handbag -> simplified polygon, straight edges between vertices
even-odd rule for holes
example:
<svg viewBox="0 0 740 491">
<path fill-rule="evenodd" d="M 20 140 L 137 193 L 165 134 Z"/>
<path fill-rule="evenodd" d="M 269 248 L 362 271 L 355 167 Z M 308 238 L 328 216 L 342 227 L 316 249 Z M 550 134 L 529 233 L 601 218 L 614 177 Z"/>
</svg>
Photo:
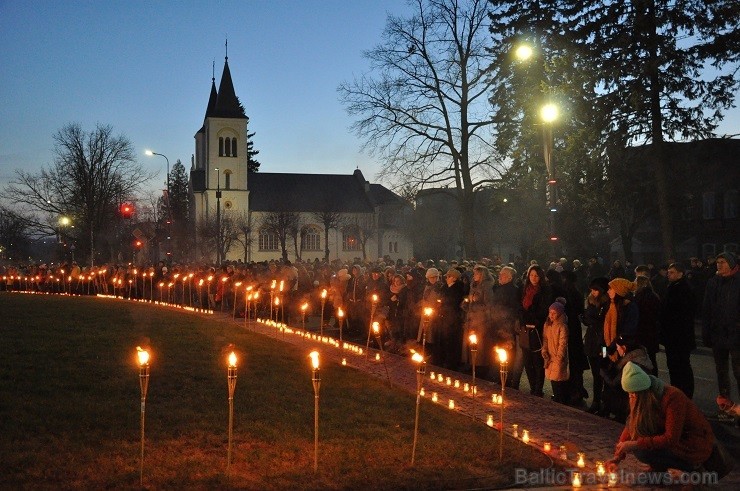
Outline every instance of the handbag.
<svg viewBox="0 0 740 491">
<path fill-rule="evenodd" d="M 717 474 L 717 480 L 721 479 L 733 470 L 735 463 L 733 458 L 720 442 L 715 441 L 712 451 L 708 460 L 703 465 L 704 469 L 709 472 L 713 472 Z"/>
</svg>

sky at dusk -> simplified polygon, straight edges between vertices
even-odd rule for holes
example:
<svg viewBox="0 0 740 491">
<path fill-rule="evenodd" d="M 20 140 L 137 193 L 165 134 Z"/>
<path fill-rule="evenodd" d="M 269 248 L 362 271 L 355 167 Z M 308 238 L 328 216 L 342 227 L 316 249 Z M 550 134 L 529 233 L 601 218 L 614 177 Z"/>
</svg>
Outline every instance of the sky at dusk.
<svg viewBox="0 0 740 491">
<path fill-rule="evenodd" d="M 79 122 L 89 132 L 98 123 L 113 125 L 114 133 L 128 136 L 146 168 L 162 171 L 157 181 L 164 182 L 166 162 L 160 157 L 145 157 L 145 148 L 167 155 L 172 165 L 179 158 L 189 171 L 195 132 L 201 127 L 209 96 L 214 59 L 217 88 L 224 65 L 225 41 L 228 36 L 229 64 L 236 92 L 247 113 L 262 172 L 352 173 L 358 165 L 369 180 L 378 171 L 377 163 L 360 151 L 361 143 L 348 128 L 352 122 L 337 98 L 337 86 L 370 68 L 361 53 L 380 42 L 387 14 L 402 14 L 408 10 L 403 0 L 348 0 L 138 1 L 38 1 L 0 0 L 0 189 L 14 174 L 14 169 L 30 170 L 53 162 L 53 134 L 70 122 Z"/>
<path fill-rule="evenodd" d="M 360 151 L 361 142 L 348 127 L 353 123 L 337 97 L 336 86 L 370 69 L 361 52 L 380 43 L 387 14 L 403 15 L 409 11 L 404 0 L 295 0 L 185 1 L 0 0 L 0 190 L 12 178 L 15 169 L 34 170 L 53 162 L 53 135 L 67 123 L 76 122 L 89 132 L 97 123 L 113 125 L 114 133 L 128 136 L 146 169 L 162 171 L 150 188 L 157 189 L 164 180 L 165 159 L 145 156 L 145 148 L 167 155 L 172 165 L 179 158 L 189 171 L 195 132 L 201 127 L 210 91 L 213 61 L 217 87 L 224 64 L 224 42 L 228 36 L 229 63 L 236 92 L 248 114 L 262 171 L 349 174 L 358 166 L 371 181 L 379 169 L 378 162 Z M 719 133 L 740 134 L 740 110 L 732 109 Z"/>
</svg>

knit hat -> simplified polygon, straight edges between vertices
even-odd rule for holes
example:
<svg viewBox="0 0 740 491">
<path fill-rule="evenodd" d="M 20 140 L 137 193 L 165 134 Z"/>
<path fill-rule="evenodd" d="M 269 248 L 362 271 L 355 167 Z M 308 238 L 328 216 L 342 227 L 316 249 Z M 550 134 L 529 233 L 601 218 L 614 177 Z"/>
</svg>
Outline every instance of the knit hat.
<svg viewBox="0 0 740 491">
<path fill-rule="evenodd" d="M 556 301 L 549 306 L 549 310 L 553 310 L 557 312 L 559 316 L 560 315 L 563 315 L 565 312 L 565 308 L 564 304 L 558 301 Z"/>
<path fill-rule="evenodd" d="M 435 277 L 439 277 L 440 275 L 440 273 L 438 269 L 432 267 L 427 270 L 425 276 L 426 278 Z"/>
<path fill-rule="evenodd" d="M 621 383 L 623 390 L 629 393 L 640 392 L 650 388 L 651 384 L 650 376 L 638 365 L 632 362 L 627 362 L 623 369 Z"/>
<path fill-rule="evenodd" d="M 615 278 L 608 283 L 609 287 L 616 292 L 615 293 L 621 297 L 625 297 L 631 292 L 635 291 L 636 287 L 635 283 L 623 278 Z"/>
<path fill-rule="evenodd" d="M 724 252 L 717 255 L 717 258 L 722 258 L 726 260 L 730 269 L 734 269 L 737 264 L 737 257 L 731 252 Z"/>
<path fill-rule="evenodd" d="M 589 285 L 589 289 L 597 290 L 605 294 L 609 288 L 609 282 L 608 278 L 604 277 L 597 277 L 592 279 Z"/>
</svg>

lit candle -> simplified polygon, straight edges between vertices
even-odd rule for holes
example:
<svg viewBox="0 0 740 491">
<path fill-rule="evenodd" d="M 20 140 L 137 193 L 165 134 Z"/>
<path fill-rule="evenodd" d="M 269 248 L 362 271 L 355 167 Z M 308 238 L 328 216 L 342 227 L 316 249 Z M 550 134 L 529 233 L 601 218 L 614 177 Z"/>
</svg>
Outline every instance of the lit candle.
<svg viewBox="0 0 740 491">
<path fill-rule="evenodd" d="M 599 477 L 603 477 L 605 474 L 605 467 L 603 462 L 601 461 L 597 461 L 596 464 L 596 472 Z"/>
<path fill-rule="evenodd" d="M 518 424 L 513 424 L 512 427 L 512 434 L 514 438 L 518 438 Z"/>
<path fill-rule="evenodd" d="M 611 486 L 616 486 L 618 482 L 618 474 L 614 472 L 610 472 L 608 478 L 608 485 Z"/>
<path fill-rule="evenodd" d="M 467 392 L 468 392 L 470 387 L 468 383 L 464 383 L 464 391 Z"/>
<path fill-rule="evenodd" d="M 567 450 L 565 445 L 561 445 L 559 448 L 559 458 L 562 460 L 567 460 Z"/>
<path fill-rule="evenodd" d="M 489 414 L 488 413 L 486 423 L 489 427 L 493 427 L 494 425 L 493 415 Z"/>
<path fill-rule="evenodd" d="M 523 431 L 522 429 L 522 440 L 524 443 L 528 443 L 530 439 L 529 438 L 529 434 L 528 430 L 524 429 Z"/>
<path fill-rule="evenodd" d="M 376 353 L 375 360 L 378 361 L 382 358 L 380 358 L 380 353 Z"/>
<path fill-rule="evenodd" d="M 425 396 L 425 389 L 422 387 L 420 390 L 420 396 Z"/>
<path fill-rule="evenodd" d="M 436 392 L 433 392 L 432 395 L 432 401 L 436 403 L 438 400 L 438 396 Z"/>
<path fill-rule="evenodd" d="M 448 405 L 449 409 L 455 409 L 455 405 L 454 400 L 450 399 Z"/>
<path fill-rule="evenodd" d="M 459 388 L 460 386 L 460 382 L 459 380 L 455 380 L 454 382 L 454 386 L 455 388 Z"/>
<path fill-rule="evenodd" d="M 551 450 L 551 443 L 549 442 L 544 442 L 543 447 L 544 452 L 550 452 Z"/>
<path fill-rule="evenodd" d="M 579 472 L 574 472 L 573 474 L 573 478 L 572 483 L 573 487 L 577 487 L 575 488 L 581 487 L 581 476 Z"/>
<path fill-rule="evenodd" d="M 451 377 L 447 377 L 446 379 L 446 383 L 448 386 L 452 385 L 452 381 Z"/>
<path fill-rule="evenodd" d="M 585 466 L 585 454 L 583 453 L 578 453 L 577 466 L 580 468 L 584 468 Z"/>
<path fill-rule="evenodd" d="M 430 374 L 430 378 L 431 380 L 435 380 L 436 376 L 434 371 L 431 371 Z"/>
<path fill-rule="evenodd" d="M 342 358 L 342 365 L 345 366 L 346 366 L 347 363 L 346 358 Z"/>
</svg>

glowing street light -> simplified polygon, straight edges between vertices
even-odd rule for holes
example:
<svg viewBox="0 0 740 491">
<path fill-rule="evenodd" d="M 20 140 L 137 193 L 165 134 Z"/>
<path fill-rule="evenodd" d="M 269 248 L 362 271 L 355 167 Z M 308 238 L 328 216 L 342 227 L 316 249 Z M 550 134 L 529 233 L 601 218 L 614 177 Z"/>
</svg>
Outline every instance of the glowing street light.
<svg viewBox="0 0 740 491">
<path fill-rule="evenodd" d="M 418 353 L 414 352 L 411 360 L 417 364 L 417 368 L 416 372 L 417 376 L 417 391 L 415 414 L 415 421 L 413 443 L 411 461 L 411 466 L 413 466 L 415 461 L 415 453 L 417 444 L 418 436 L 420 402 L 422 387 L 422 381 L 424 377 L 426 367 L 426 363 L 424 359 L 424 356 Z"/>
<path fill-rule="evenodd" d="M 552 103 L 548 103 L 541 107 L 540 114 L 541 118 L 543 122 L 548 123 L 553 123 L 558 118 L 559 112 L 558 106 Z"/>
<path fill-rule="evenodd" d="M 313 372 L 312 377 L 312 382 L 315 396 L 314 413 L 314 471 L 316 472 L 318 468 L 318 449 L 319 427 L 319 399 L 320 381 L 319 355 L 318 351 L 312 351 L 309 355 L 311 359 L 312 368 Z"/>
<path fill-rule="evenodd" d="M 145 406 L 149 380 L 150 371 L 150 367 L 149 363 L 150 357 L 148 350 L 137 346 L 137 356 L 140 369 L 139 374 L 140 381 L 141 403 L 140 426 L 140 439 L 141 443 L 140 452 L 140 486 L 143 486 L 144 445 L 145 443 Z"/>
<path fill-rule="evenodd" d="M 228 439 L 227 462 L 227 476 L 230 477 L 230 469 L 232 449 L 233 433 L 233 401 L 237 377 L 237 356 L 233 350 L 228 357 L 228 367 L 227 371 L 228 393 L 229 411 L 228 430 Z"/>
<path fill-rule="evenodd" d="M 501 389 L 500 423 L 501 427 L 499 450 L 499 457 L 502 461 L 503 449 L 502 451 L 503 439 L 504 417 L 504 400 L 505 386 L 508 373 L 508 356 L 505 349 L 496 347 L 495 349 L 498 357 L 500 367 Z"/>
<path fill-rule="evenodd" d="M 527 61 L 532 57 L 534 53 L 533 49 L 530 45 L 526 44 L 520 44 L 515 50 L 515 56 L 517 60 L 522 61 Z"/>
</svg>

